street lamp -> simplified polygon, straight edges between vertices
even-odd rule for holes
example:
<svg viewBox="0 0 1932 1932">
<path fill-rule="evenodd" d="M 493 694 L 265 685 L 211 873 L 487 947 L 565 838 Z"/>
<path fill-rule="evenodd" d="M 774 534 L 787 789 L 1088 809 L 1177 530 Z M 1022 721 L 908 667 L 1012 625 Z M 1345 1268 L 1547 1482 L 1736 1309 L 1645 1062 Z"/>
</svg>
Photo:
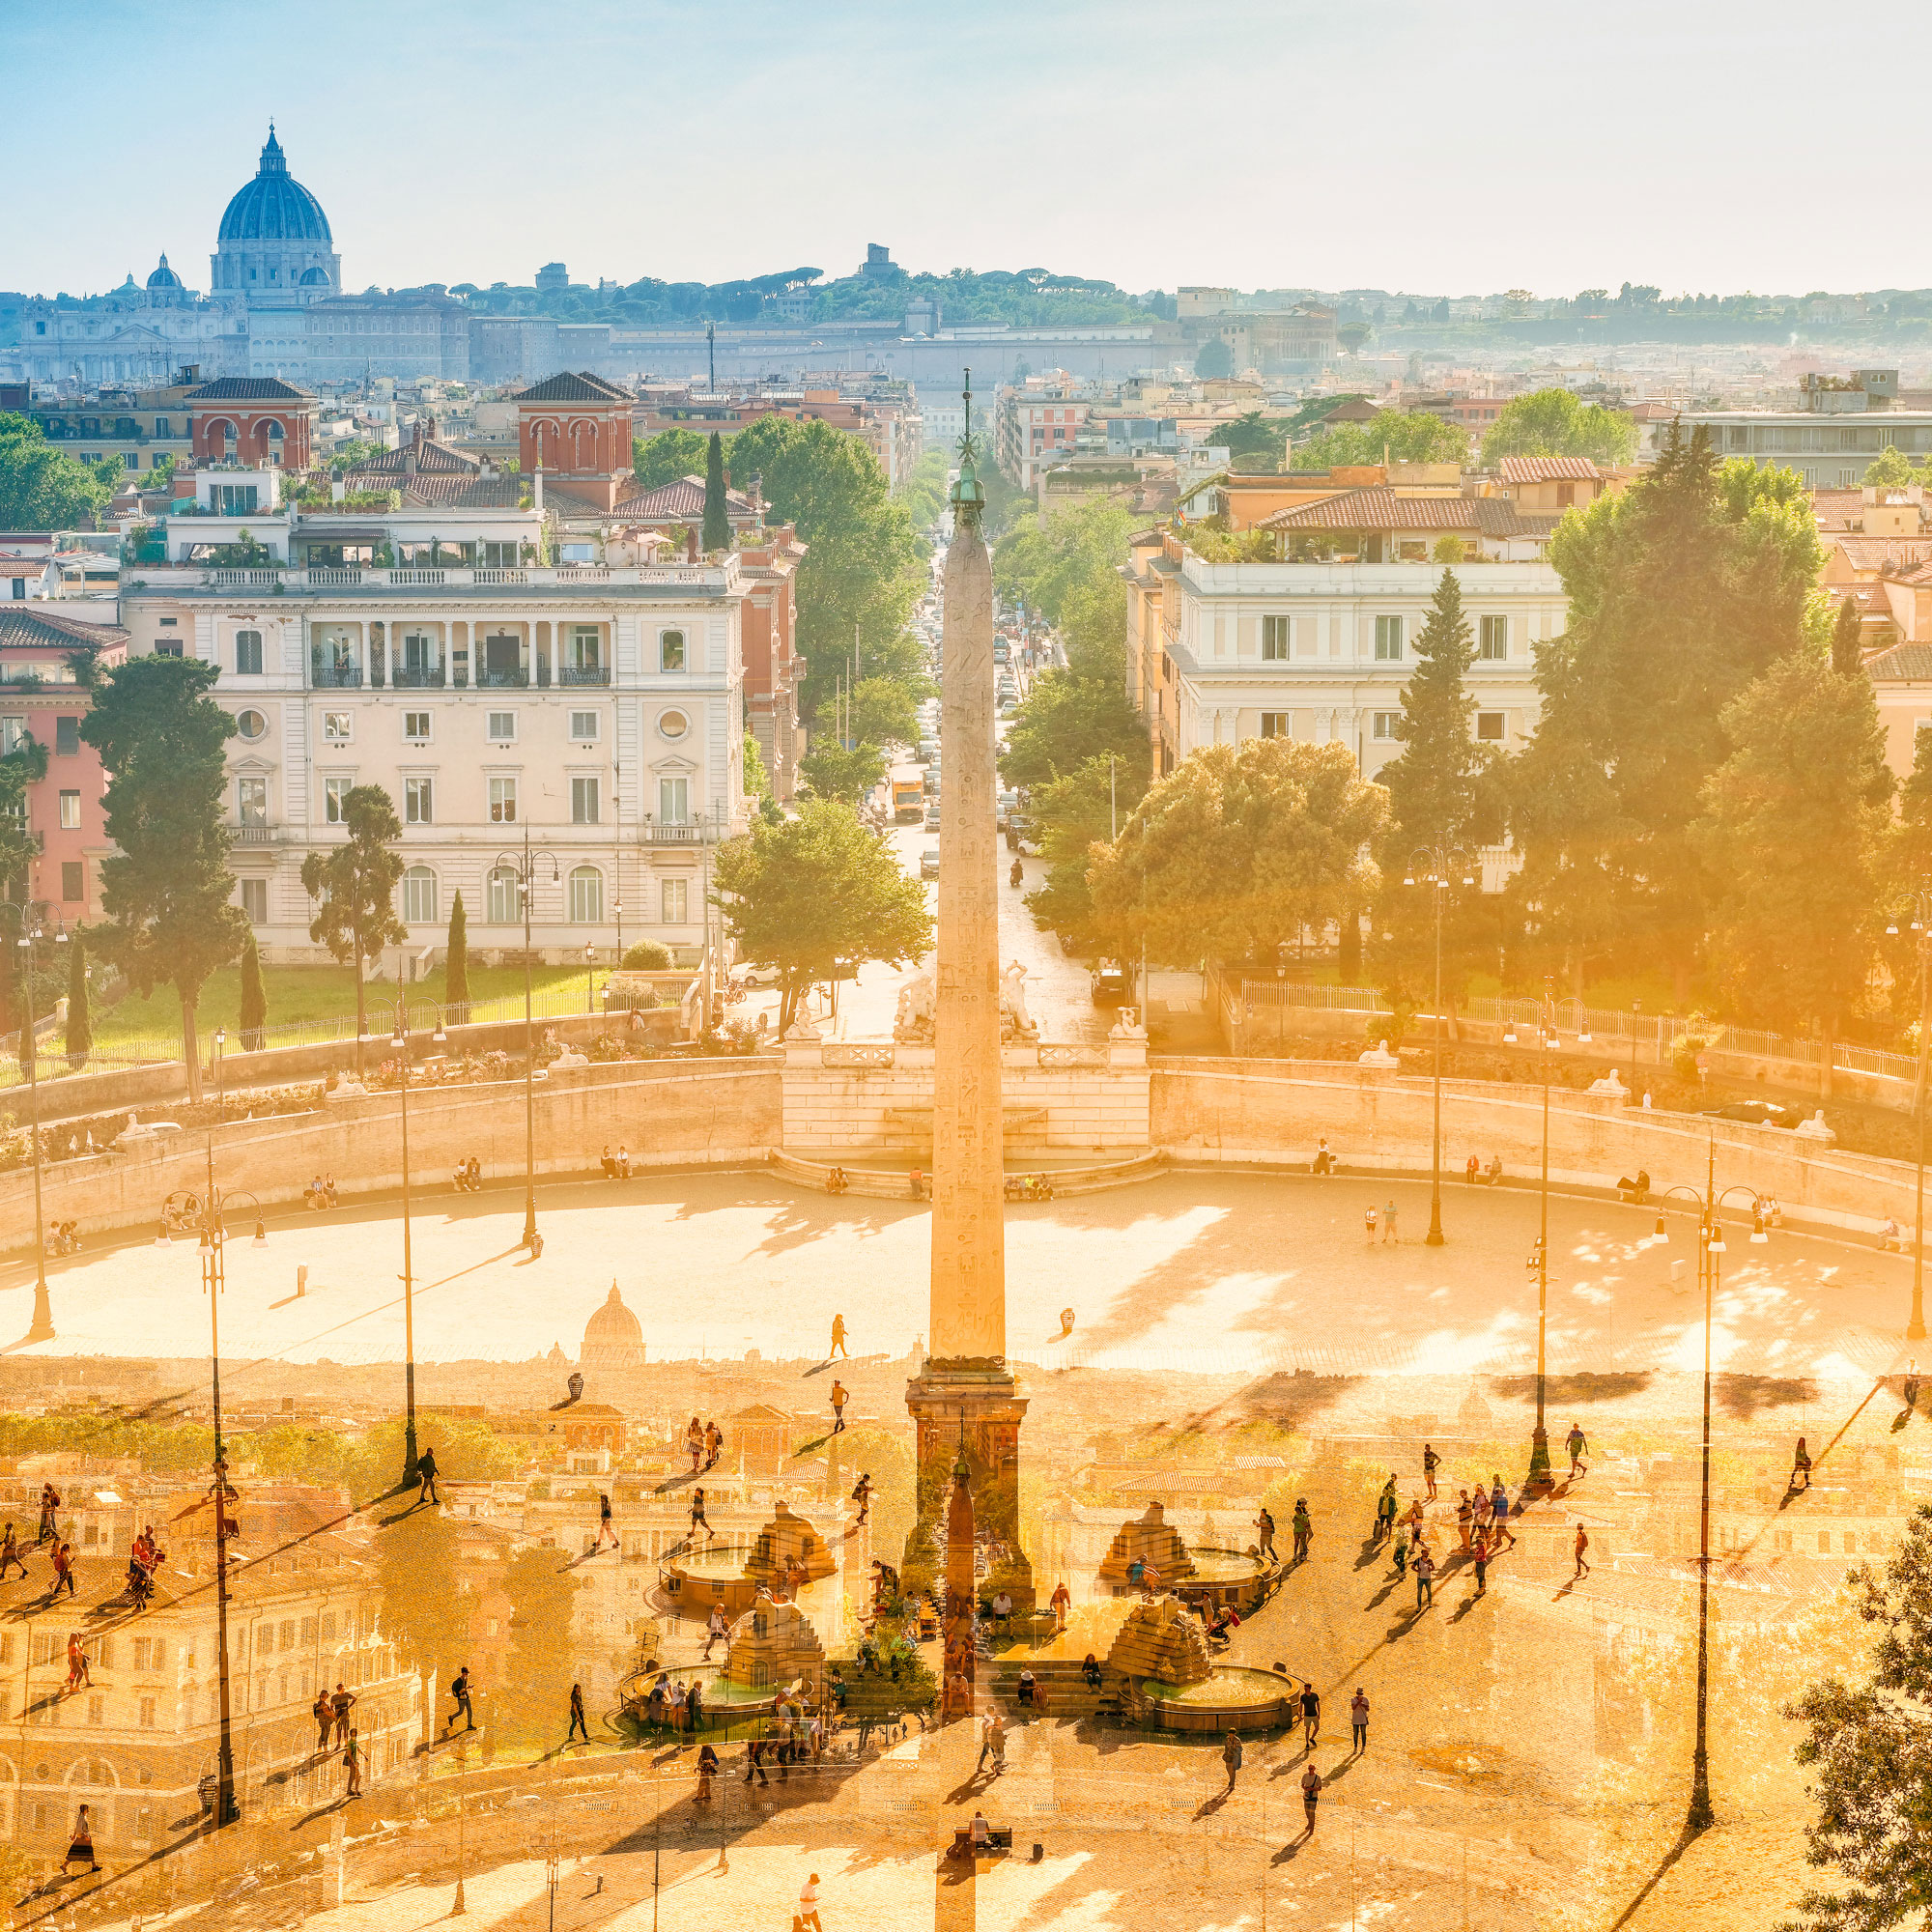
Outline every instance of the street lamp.
<svg viewBox="0 0 1932 1932">
<path fill-rule="evenodd" d="M 1475 884 L 1467 856 L 1460 847 L 1439 843 L 1418 847 L 1411 855 L 1405 886 L 1428 886 L 1433 899 L 1435 957 L 1434 1066 L 1434 1112 L 1432 1141 L 1432 1186 L 1431 1221 L 1425 1243 L 1440 1246 L 1444 1241 L 1441 1220 L 1440 1050 L 1442 1027 L 1442 938 L 1444 899 L 1458 878 L 1464 888 Z"/>
<path fill-rule="evenodd" d="M 1538 1028 L 1543 1094 L 1539 1236 L 1524 1265 L 1537 1279 L 1538 1310 L 1536 1387 L 1536 1413 L 1526 1492 L 1533 1496 L 1546 1497 L 1552 1489 L 1546 1422 L 1547 1370 L 1547 1326 L 1549 1108 L 1552 1051 L 1556 1038 L 1551 977 L 1546 974 Z M 1514 1020 L 1507 1022 L 1503 1042 L 1514 1045 L 1518 1038 Z"/>
<path fill-rule="evenodd" d="M 1924 1185 L 1926 1144 L 1925 1128 L 1928 1034 L 1927 996 L 1928 959 L 1932 957 L 1932 880 L 1913 892 L 1909 903 L 1918 972 L 1918 1059 L 1913 1106 L 1918 1121 L 1914 1264 L 1911 1310 L 1906 1338 L 1918 1341 L 1926 1336 L 1923 1308 Z M 1900 928 L 1895 918 L 1887 927 L 1888 935 L 1896 936 Z"/>
<path fill-rule="evenodd" d="M 221 1120 L 223 1109 L 223 1056 L 226 1038 L 225 1028 L 218 1027 L 213 1037 L 214 1074 L 217 1093 L 217 1120 Z"/>
<path fill-rule="evenodd" d="M 1636 1084 L 1637 1055 L 1637 1026 L 1641 1011 L 1641 999 L 1633 999 L 1632 1059 L 1632 1088 L 1634 1092 Z"/>
<path fill-rule="evenodd" d="M 595 1011 L 594 974 L 595 951 L 594 942 L 586 941 L 583 950 L 583 954 L 586 971 L 586 1011 L 594 1017 Z"/>
<path fill-rule="evenodd" d="M 521 851 L 499 852 L 493 864 L 493 873 L 510 872 L 517 882 L 524 930 L 524 964 L 526 1006 L 526 1034 L 525 1037 L 526 1160 L 526 1218 L 522 1243 L 535 1259 L 540 1253 L 534 1199 L 533 1068 L 533 1003 L 530 957 L 530 900 L 539 864 L 549 863 L 551 883 L 560 883 L 562 873 L 554 854 L 532 851 L 526 825 Z"/>
<path fill-rule="evenodd" d="M 31 1343 L 54 1338 L 44 1263 L 45 1251 L 43 1211 L 42 1155 L 38 1090 L 37 1024 L 34 996 L 34 949 L 38 943 L 66 944 L 69 938 L 59 910 L 48 900 L 0 901 L 0 931 L 10 923 L 14 931 L 13 944 L 23 953 L 26 1023 L 20 1034 L 19 1058 L 27 1072 L 30 1091 L 31 1160 L 34 1181 L 36 1251 L 36 1293 L 32 1321 L 26 1339 Z"/>
<path fill-rule="evenodd" d="M 416 1480 L 418 1458 L 415 1411 L 415 1365 L 413 1360 L 412 1232 L 408 1120 L 410 1050 L 407 998 L 401 994 L 392 999 L 378 995 L 378 1004 L 390 1007 L 394 1016 L 392 1042 L 397 1049 L 401 1087 L 401 1144 L 403 1205 L 403 1271 L 406 1339 L 406 1428 L 404 1483 Z M 430 1002 L 437 1007 L 437 1021 L 431 1037 L 438 1046 L 446 1041 L 445 1011 L 440 1002 Z"/>
<path fill-rule="evenodd" d="M 1662 1200 L 1682 1193 L 1697 1212 L 1699 1274 L 1704 1305 L 1704 1339 L 1696 1710 L 1692 1791 L 1686 1828 L 1691 1834 L 1709 1828 L 1714 1821 L 1710 1792 L 1707 1736 L 1709 1565 L 1710 1559 L 1712 1339 L 1714 1302 L 1721 1257 L 1727 1250 L 1719 1216 L 1723 1203 L 1732 1193 L 1750 1197 L 1754 1224 L 1748 1241 L 1755 1246 L 1769 1243 L 1762 1200 L 1753 1188 L 1739 1183 L 1720 1191 L 1715 1188 L 1715 1136 L 1707 1143 L 1707 1181 L 1702 1192 L 1682 1182 L 1662 1190 L 1656 1225 L 1659 1241 L 1669 1242 Z"/>
</svg>

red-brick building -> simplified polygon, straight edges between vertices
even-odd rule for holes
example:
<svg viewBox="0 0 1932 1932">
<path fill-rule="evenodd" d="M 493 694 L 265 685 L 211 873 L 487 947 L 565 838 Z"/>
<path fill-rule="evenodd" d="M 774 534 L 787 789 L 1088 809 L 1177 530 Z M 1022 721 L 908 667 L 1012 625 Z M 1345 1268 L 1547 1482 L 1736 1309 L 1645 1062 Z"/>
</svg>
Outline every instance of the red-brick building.
<svg viewBox="0 0 1932 1932">
<path fill-rule="evenodd" d="M 301 471 L 311 467 L 318 404 L 313 394 L 273 377 L 227 377 L 189 389 L 184 400 L 191 412 L 193 459 L 200 464 L 233 461 L 247 466 L 271 465 Z"/>
<path fill-rule="evenodd" d="M 519 393 L 519 463 L 526 475 L 541 467 L 547 488 L 604 510 L 611 510 L 634 490 L 632 433 L 633 400 L 627 392 L 588 373 L 560 372 Z"/>
</svg>

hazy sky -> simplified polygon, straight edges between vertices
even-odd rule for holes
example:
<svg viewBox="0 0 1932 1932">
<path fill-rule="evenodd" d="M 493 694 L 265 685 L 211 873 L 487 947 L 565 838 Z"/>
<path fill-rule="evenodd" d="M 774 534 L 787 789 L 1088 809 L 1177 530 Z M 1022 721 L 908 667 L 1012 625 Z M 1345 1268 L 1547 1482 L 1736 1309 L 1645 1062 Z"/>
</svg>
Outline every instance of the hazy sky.
<svg viewBox="0 0 1932 1932">
<path fill-rule="evenodd" d="M 1907 95 L 1889 107 L 1884 76 L 1920 71 L 1932 19 L 1913 7 L 1862 14 L 1787 0 L 991 0 L 943 9 L 907 0 L 630 1 L 340 0 L 288 10 L 226 0 L 0 0 L 9 81 L 1 143 L 0 288 L 98 293 L 167 250 L 189 285 L 203 289 L 222 206 L 251 173 L 271 113 L 295 173 L 328 212 L 349 288 L 466 280 L 527 283 L 543 261 L 564 259 L 574 279 L 724 279 L 805 264 L 848 273 L 878 240 L 909 270 L 1046 267 L 1145 288 L 1193 282 L 1475 293 L 1520 285 L 1545 295 L 1631 280 L 1706 292 L 1932 285 L 1932 237 L 1912 209 L 1918 144 Z"/>
</svg>

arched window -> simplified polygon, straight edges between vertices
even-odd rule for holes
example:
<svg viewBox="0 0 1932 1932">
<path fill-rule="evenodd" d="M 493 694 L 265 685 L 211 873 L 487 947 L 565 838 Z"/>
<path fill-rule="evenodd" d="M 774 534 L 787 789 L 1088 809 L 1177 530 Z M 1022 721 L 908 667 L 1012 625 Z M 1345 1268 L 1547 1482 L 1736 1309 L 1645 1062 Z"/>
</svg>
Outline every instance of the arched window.
<svg viewBox="0 0 1932 1932">
<path fill-rule="evenodd" d="M 414 866 L 406 870 L 402 879 L 402 919 L 406 924 L 430 924 L 438 922 L 438 882 L 436 873 L 427 866 Z"/>
<path fill-rule="evenodd" d="M 522 893 L 519 875 L 513 868 L 499 867 L 489 873 L 487 902 L 487 923 L 497 924 L 519 924 L 523 918 Z"/>
<path fill-rule="evenodd" d="M 604 884 L 602 872 L 594 866 L 585 865 L 574 868 L 569 876 L 569 921 L 575 923 L 602 923 L 604 917 Z"/>
<path fill-rule="evenodd" d="M 680 672 L 686 669 L 686 646 L 685 634 L 680 630 L 667 630 L 661 634 L 661 669 L 668 672 Z"/>
<path fill-rule="evenodd" d="M 235 634 L 235 668 L 238 674 L 261 674 L 263 668 L 262 639 L 259 630 L 243 629 Z"/>
</svg>

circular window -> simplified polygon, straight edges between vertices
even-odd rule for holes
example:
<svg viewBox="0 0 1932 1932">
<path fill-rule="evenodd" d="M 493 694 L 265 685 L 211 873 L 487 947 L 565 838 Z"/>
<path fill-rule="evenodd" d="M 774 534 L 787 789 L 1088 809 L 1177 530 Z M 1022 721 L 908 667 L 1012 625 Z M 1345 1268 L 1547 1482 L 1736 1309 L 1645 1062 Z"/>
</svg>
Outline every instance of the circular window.
<svg viewBox="0 0 1932 1932">
<path fill-rule="evenodd" d="M 668 710 L 661 715 L 658 724 L 659 732 L 668 740 L 681 739 L 689 730 L 689 720 L 683 712 L 676 710 Z"/>
<path fill-rule="evenodd" d="M 249 709 L 239 713 L 237 721 L 240 735 L 246 740 L 256 740 L 264 735 L 268 727 L 265 716 L 257 710 Z"/>
</svg>

